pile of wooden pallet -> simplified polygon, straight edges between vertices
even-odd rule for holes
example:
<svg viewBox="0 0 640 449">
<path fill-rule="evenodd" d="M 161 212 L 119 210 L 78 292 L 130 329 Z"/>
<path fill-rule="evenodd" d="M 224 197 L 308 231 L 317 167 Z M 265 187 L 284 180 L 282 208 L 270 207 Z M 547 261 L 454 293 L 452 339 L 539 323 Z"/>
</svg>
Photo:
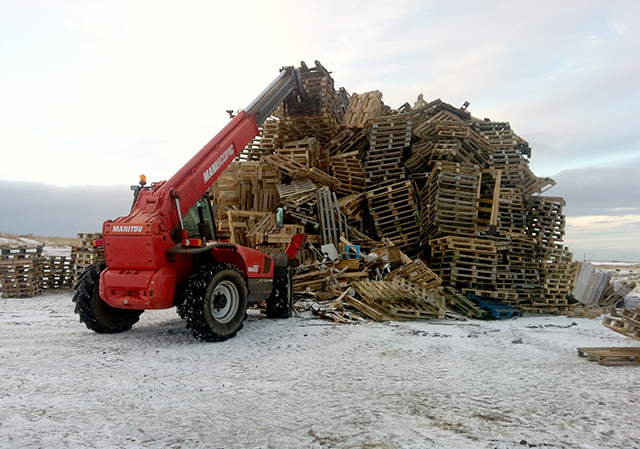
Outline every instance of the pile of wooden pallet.
<svg viewBox="0 0 640 449">
<path fill-rule="evenodd" d="M 80 246 L 73 247 L 70 255 L 43 255 L 43 245 L 27 246 L 14 246 L 8 245 L 0 247 L 0 284 L 3 297 L 20 298 L 36 296 L 47 290 L 73 288 L 81 273 L 91 264 L 104 258 L 104 252 L 101 247 L 97 248 L 92 245 L 93 240 L 101 238 L 101 233 L 80 233 L 76 235 L 80 241 Z"/>
<path fill-rule="evenodd" d="M 343 259 L 343 239 L 368 254 L 380 247 L 395 247 L 411 259 L 424 261 L 447 287 L 449 308 L 460 298 L 460 311 L 469 310 L 467 295 L 501 300 L 528 313 L 579 313 L 567 299 L 578 270 L 572 264 L 572 254 L 562 243 L 564 236 L 563 198 L 542 196 L 556 181 L 535 176 L 529 168 L 530 145 L 513 131 L 509 123 L 475 118 L 467 111 L 468 103 L 458 108 L 438 100 L 427 102 L 420 95 L 414 104 L 393 109 L 384 104 L 380 90 L 350 95 L 342 88 L 336 89 L 330 73 L 317 60 L 311 69 L 302 63 L 302 83 L 320 107 L 315 115 L 285 102 L 262 127 L 261 134 L 251 149 L 251 161 L 278 169 L 275 204 L 285 207 L 287 221 L 310 234 L 316 248 L 305 248 L 298 261 L 304 268 L 295 276 L 303 291 L 317 290 L 327 293 L 333 301 L 345 291 L 335 285 L 353 288 L 342 300 L 364 300 L 368 307 L 389 303 L 388 288 L 366 282 L 388 282 L 377 265 L 366 267 L 364 260 L 354 272 L 336 268 L 338 261 L 328 261 L 320 246 L 332 244 Z M 257 221 L 250 218 L 250 212 L 274 212 L 266 209 L 249 208 L 238 187 L 240 160 L 231 165 L 213 187 L 220 217 L 247 215 L 240 226 L 230 218 L 236 241 L 256 244 L 256 239 L 242 240 L 257 234 Z M 378 316 L 388 316 L 390 308 L 382 305 Z M 262 239 L 263 250 L 276 244 Z"/>
<path fill-rule="evenodd" d="M 85 271 L 87 267 L 94 263 L 104 259 L 104 249 L 101 247 L 96 247 L 93 243 L 94 241 L 102 238 L 102 233 L 77 233 L 77 238 L 79 241 L 80 245 L 72 248 L 73 254 L 75 258 L 73 282 L 72 281 L 73 286 L 78 281 L 81 274 Z"/>
<path fill-rule="evenodd" d="M 43 261 L 42 252 L 42 246 L 39 245 L 35 246 L 0 246 L 0 282 L 2 289 L 2 296 L 6 298 L 15 298 L 32 297 L 41 293 L 42 287 L 42 265 Z"/>
<path fill-rule="evenodd" d="M 60 256 L 44 256 L 42 262 L 42 286 L 43 290 L 47 290 L 69 288 L 73 287 L 75 276 L 75 261 L 76 263 L 75 253 L 70 255 Z"/>
</svg>

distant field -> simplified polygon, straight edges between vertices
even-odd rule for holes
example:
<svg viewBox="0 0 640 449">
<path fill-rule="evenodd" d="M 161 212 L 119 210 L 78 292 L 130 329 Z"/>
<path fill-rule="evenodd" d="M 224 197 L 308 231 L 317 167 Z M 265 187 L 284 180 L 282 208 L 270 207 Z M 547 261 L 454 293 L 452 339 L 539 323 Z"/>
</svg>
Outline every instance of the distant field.
<svg viewBox="0 0 640 449">
<path fill-rule="evenodd" d="M 18 245 L 21 244 L 43 244 L 47 246 L 80 246 L 80 240 L 75 238 L 53 237 L 39 236 L 35 236 L 31 234 L 18 234 L 4 233 L 0 232 L 0 244 Z"/>
</svg>

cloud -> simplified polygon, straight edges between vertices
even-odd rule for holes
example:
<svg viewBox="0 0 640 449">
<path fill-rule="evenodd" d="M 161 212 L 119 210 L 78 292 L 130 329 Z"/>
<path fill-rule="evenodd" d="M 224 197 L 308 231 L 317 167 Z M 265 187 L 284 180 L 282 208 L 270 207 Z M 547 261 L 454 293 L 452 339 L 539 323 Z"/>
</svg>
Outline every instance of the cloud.
<svg viewBox="0 0 640 449">
<path fill-rule="evenodd" d="M 102 231 L 102 223 L 108 219 L 114 219 L 128 214 L 133 198 L 128 186 L 82 186 L 62 187 L 30 182 L 22 182 L 0 181 L 0 231 L 18 234 L 31 234 L 45 236 L 75 237 L 78 232 L 89 233 Z"/>
<path fill-rule="evenodd" d="M 635 262 L 640 261 L 640 214 L 635 215 L 567 217 L 565 243 L 574 252 L 574 259 L 583 260 L 631 261 Z"/>
<path fill-rule="evenodd" d="M 0 168 L 0 179 L 27 180 L 62 185 L 129 183 L 144 171 L 150 179 L 166 179 L 228 122 L 225 110 L 245 107 L 277 74 L 279 67 L 319 59 L 333 74 L 337 84 L 357 93 L 379 88 L 394 108 L 424 93 L 426 99 L 440 98 L 457 106 L 470 100 L 473 115 L 511 122 L 517 133 L 530 142 L 536 155 L 533 167 L 545 177 L 559 169 L 600 164 L 604 156 L 621 159 L 638 147 L 640 136 L 634 121 L 640 111 L 639 42 L 640 19 L 635 2 L 561 1 L 542 5 L 531 1 L 506 3 L 502 1 L 432 3 L 415 0 L 358 2 L 252 1 L 229 3 L 186 1 L 181 3 L 116 0 L 112 2 L 38 3 L 38 15 L 28 6 L 0 4 L 0 146 L 17 154 Z M 27 172 L 3 168 L 29 160 L 32 166 Z"/>
<path fill-rule="evenodd" d="M 633 214 L 640 214 L 640 159 L 631 159 L 625 166 L 606 166 L 564 170 L 552 176 L 558 184 L 545 194 L 553 196 L 560 196 L 565 198 L 567 204 L 564 210 L 565 215 L 573 217 L 590 216 L 619 216 Z"/>
</svg>

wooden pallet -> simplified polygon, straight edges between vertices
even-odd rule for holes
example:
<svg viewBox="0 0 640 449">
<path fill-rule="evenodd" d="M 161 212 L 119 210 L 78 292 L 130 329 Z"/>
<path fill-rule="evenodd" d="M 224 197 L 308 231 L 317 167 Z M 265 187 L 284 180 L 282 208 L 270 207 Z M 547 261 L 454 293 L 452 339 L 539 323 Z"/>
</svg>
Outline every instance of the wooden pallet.
<svg viewBox="0 0 640 449">
<path fill-rule="evenodd" d="M 347 128 L 365 128 L 370 120 L 383 114 L 384 110 L 384 106 L 382 100 L 382 92 L 376 91 L 367 92 L 362 94 L 353 93 L 343 120 L 343 126 Z"/>
<path fill-rule="evenodd" d="M 602 324 L 606 327 L 630 338 L 640 341 L 640 326 L 636 322 L 627 320 L 623 317 L 618 318 L 616 317 L 605 317 Z"/>
<path fill-rule="evenodd" d="M 331 157 L 346 153 L 354 152 L 357 154 L 363 154 L 368 147 L 368 141 L 366 131 L 365 129 L 355 129 L 345 128 L 333 137 L 324 147 Z"/>
<path fill-rule="evenodd" d="M 390 280 L 396 277 L 402 278 L 419 285 L 426 290 L 432 289 L 440 285 L 442 281 L 437 274 L 435 274 L 421 259 L 416 259 L 408 263 L 407 263 L 388 274 L 385 278 L 386 279 Z"/>
<path fill-rule="evenodd" d="M 362 162 L 359 158 L 356 151 L 336 155 L 331 157 L 329 164 L 332 176 L 340 181 L 341 185 L 336 190 L 339 194 L 346 195 L 357 193 L 362 193 L 365 189 L 365 174 Z"/>
<path fill-rule="evenodd" d="M 587 358 L 587 360 L 597 362 L 602 365 L 612 366 L 621 365 L 640 365 L 640 347 L 612 347 L 610 348 L 577 348 L 578 356 Z"/>
<path fill-rule="evenodd" d="M 340 181 L 321 170 L 309 167 L 299 163 L 292 159 L 276 155 L 269 155 L 264 157 L 264 161 L 271 166 L 280 168 L 287 175 L 294 179 L 307 177 L 316 183 L 321 184 L 333 189 L 337 188 L 341 185 Z"/>
</svg>

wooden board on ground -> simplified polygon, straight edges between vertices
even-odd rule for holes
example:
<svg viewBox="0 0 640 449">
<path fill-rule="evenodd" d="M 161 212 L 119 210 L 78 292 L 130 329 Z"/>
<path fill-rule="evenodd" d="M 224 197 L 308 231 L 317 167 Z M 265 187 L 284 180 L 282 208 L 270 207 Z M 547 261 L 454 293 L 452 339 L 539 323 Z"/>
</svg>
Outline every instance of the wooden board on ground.
<svg viewBox="0 0 640 449">
<path fill-rule="evenodd" d="M 640 365 L 640 347 L 614 347 L 610 348 L 577 348 L 578 354 L 581 357 L 585 357 L 590 361 L 595 361 L 602 365 Z"/>
</svg>

